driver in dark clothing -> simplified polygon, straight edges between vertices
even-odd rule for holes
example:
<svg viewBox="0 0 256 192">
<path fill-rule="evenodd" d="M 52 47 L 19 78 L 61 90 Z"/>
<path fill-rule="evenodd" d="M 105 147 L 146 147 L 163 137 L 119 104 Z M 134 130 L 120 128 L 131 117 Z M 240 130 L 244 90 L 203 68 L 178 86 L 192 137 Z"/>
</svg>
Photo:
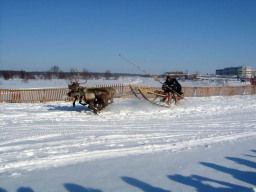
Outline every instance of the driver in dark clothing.
<svg viewBox="0 0 256 192">
<path fill-rule="evenodd" d="M 172 90 L 174 91 L 180 95 L 182 94 L 181 90 L 181 86 L 179 82 L 176 80 L 177 79 L 170 76 L 167 76 L 166 80 L 162 87 L 162 88 L 166 94 L 170 94 L 168 93 L 172 91 Z"/>
</svg>

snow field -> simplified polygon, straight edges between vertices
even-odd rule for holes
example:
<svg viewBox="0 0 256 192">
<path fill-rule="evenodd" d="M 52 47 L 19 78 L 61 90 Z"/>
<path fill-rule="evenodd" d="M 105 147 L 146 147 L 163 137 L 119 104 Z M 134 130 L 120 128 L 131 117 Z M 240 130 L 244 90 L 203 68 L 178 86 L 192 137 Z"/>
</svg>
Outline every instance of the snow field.
<svg viewBox="0 0 256 192">
<path fill-rule="evenodd" d="M 228 192 L 251 192 L 256 191 L 255 157 L 256 101 L 256 95 L 246 96 L 195 98 L 187 98 L 181 101 L 179 105 L 169 109 L 157 106 L 134 99 L 114 99 L 114 103 L 109 106 L 99 115 L 95 115 L 85 107 L 77 105 L 74 109 L 71 103 L 61 102 L 29 104 L 0 103 L 0 192 L 38 192 L 42 191 L 47 192 L 137 192 L 145 191 L 150 192 Z M 37 80 L 24 83 L 18 79 L 5 81 L 0 79 L 0 87 L 9 89 L 24 88 L 66 88 L 69 81 L 64 80 Z M 121 78 L 117 81 L 104 81 L 104 79 L 88 81 L 87 86 L 106 84 L 129 84 L 158 87 L 160 83 L 148 78 L 131 77 L 133 78 Z M 221 81 L 181 81 L 182 86 L 245 86 L 238 81 L 219 82 Z"/>
<path fill-rule="evenodd" d="M 20 89 L 43 88 L 67 88 L 71 81 L 72 80 L 66 79 L 62 79 L 42 80 L 40 79 L 24 81 L 21 79 L 13 79 L 5 80 L 0 78 L 0 88 L 5 89 Z M 85 86 L 109 85 L 121 84 L 128 85 L 130 84 L 138 86 L 161 87 L 161 84 L 157 81 L 150 77 L 140 77 L 121 77 L 117 80 L 106 80 L 103 78 L 96 80 L 89 80 L 84 84 L 81 85 Z M 234 86 L 243 86 L 250 85 L 250 82 L 243 83 L 240 81 L 235 79 L 213 78 L 206 78 L 195 81 L 191 80 L 179 80 L 180 84 L 184 87 L 213 87 Z M 165 78 L 158 79 L 163 82 L 165 81 Z M 79 80 L 80 83 L 86 82 L 83 80 Z"/>
<path fill-rule="evenodd" d="M 182 100 L 178 106 L 174 106 L 169 109 L 156 106 L 133 99 L 114 99 L 115 103 L 109 106 L 99 115 L 95 115 L 85 107 L 77 105 L 74 109 L 71 103 L 64 102 L 32 104 L 16 104 L 2 103 L 0 106 L 0 119 L 1 123 L 0 128 L 1 132 L 0 139 L 0 174 L 9 177 L 17 177 L 28 171 L 45 170 L 53 168 L 66 167 L 87 162 L 103 160 L 161 152 L 176 152 L 189 151 L 196 147 L 210 148 L 214 144 L 219 144 L 227 142 L 234 142 L 241 139 L 250 138 L 256 136 L 256 96 L 236 96 L 230 97 L 190 98 Z"/>
</svg>

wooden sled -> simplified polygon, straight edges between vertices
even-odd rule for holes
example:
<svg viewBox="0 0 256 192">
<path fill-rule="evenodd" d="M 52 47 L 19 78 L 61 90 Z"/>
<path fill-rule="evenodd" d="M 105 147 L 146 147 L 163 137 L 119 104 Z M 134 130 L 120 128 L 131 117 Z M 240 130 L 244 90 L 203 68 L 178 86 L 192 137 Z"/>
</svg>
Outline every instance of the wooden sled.
<svg viewBox="0 0 256 192">
<path fill-rule="evenodd" d="M 170 107 L 177 104 L 183 97 L 174 92 L 169 92 L 169 94 L 166 94 L 165 92 L 157 90 L 155 91 L 151 91 L 145 88 L 137 86 L 134 86 L 130 85 L 131 92 L 135 95 L 135 97 L 143 101 L 151 103 L 159 106 L 166 107 Z"/>
</svg>

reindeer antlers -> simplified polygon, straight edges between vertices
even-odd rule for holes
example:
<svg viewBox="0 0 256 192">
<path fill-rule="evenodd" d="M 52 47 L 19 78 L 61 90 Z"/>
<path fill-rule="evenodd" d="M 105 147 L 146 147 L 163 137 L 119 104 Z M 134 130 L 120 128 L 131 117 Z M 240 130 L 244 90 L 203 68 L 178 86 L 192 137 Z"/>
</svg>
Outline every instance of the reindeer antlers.
<svg viewBox="0 0 256 192">
<path fill-rule="evenodd" d="M 78 75 L 78 79 L 77 79 L 74 74 L 73 77 L 73 78 L 78 85 L 79 83 L 80 74 L 77 69 L 75 69 Z M 86 81 L 84 83 L 80 83 L 83 84 L 87 83 L 88 78 L 85 78 Z"/>
</svg>

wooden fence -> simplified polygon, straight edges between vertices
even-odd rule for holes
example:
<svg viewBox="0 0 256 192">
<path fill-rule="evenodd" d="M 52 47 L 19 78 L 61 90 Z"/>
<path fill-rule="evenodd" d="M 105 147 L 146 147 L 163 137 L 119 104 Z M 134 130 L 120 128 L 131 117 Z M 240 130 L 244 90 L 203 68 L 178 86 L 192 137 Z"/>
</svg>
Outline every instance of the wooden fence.
<svg viewBox="0 0 256 192">
<path fill-rule="evenodd" d="M 41 102 L 64 101 L 71 101 L 72 99 L 67 96 L 68 90 L 66 87 L 61 89 L 27 89 L 23 90 L 15 89 L 0 89 L 0 103 L 4 102 L 11 103 L 36 103 Z M 219 96 L 223 96 L 246 95 L 252 95 L 256 94 L 256 86 L 244 86 L 242 87 L 183 87 L 184 92 L 186 97 L 198 97 Z M 133 97 L 129 85 L 104 85 L 95 87 L 112 87 L 116 89 L 118 93 L 115 97 L 122 98 L 129 98 Z M 162 89 L 158 87 L 143 87 L 143 89 L 147 89 L 151 91 L 160 90 Z"/>
<path fill-rule="evenodd" d="M 67 95 L 68 90 L 64 88 L 65 89 L 31 89 L 21 90 L 15 89 L 17 90 L 7 89 L 0 89 L 0 102 L 19 103 L 36 103 L 40 102 L 57 101 L 64 101 L 68 99 L 66 95 Z"/>
</svg>

